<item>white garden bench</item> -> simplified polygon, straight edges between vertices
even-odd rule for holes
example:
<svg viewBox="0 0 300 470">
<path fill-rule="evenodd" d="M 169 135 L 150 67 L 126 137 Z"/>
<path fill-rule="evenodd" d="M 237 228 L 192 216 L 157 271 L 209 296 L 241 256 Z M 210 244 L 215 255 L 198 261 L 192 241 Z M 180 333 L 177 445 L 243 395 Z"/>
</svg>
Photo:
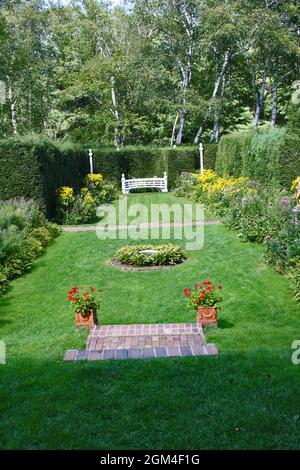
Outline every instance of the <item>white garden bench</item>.
<svg viewBox="0 0 300 470">
<path fill-rule="evenodd" d="M 167 175 L 165 171 L 163 176 L 165 177 L 161 178 L 156 177 L 150 178 L 125 179 L 125 175 L 123 173 L 121 178 L 122 190 L 122 194 L 128 194 L 131 189 L 138 189 L 142 188 L 145 189 L 150 188 L 154 188 L 158 189 L 162 192 L 168 192 L 167 181 Z"/>
</svg>

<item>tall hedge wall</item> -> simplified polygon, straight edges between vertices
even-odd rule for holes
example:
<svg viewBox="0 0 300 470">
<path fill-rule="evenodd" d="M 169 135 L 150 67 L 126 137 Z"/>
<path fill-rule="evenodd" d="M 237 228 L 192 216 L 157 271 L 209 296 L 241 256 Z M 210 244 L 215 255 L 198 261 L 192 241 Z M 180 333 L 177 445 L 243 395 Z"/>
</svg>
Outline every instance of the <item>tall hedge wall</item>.
<svg viewBox="0 0 300 470">
<path fill-rule="evenodd" d="M 219 145 L 215 167 L 217 172 L 222 175 L 227 174 L 237 176 L 244 175 L 267 184 L 278 183 L 284 187 L 289 188 L 292 182 L 300 173 L 300 138 L 296 135 L 290 134 L 284 129 L 276 129 L 264 132 L 260 131 L 252 133 L 236 132 L 222 137 Z"/>
<path fill-rule="evenodd" d="M 82 185 L 85 176 L 89 170 L 88 149 L 68 143 L 60 144 L 38 136 L 32 136 L 25 138 L 12 138 L 0 141 L 0 199 L 9 199 L 13 197 L 20 197 L 33 198 L 45 206 L 48 217 L 54 217 L 56 210 L 56 199 L 57 189 L 61 186 L 66 185 L 78 188 Z M 128 177 L 142 177 L 163 176 L 164 170 L 168 174 L 169 188 L 174 187 L 177 178 L 183 170 L 189 172 L 199 168 L 199 147 L 156 148 L 142 147 L 126 147 L 118 151 L 114 148 L 94 148 L 94 170 L 103 174 L 106 178 L 114 179 L 119 183 L 123 172 Z M 214 168 L 217 149 L 217 144 L 205 145 L 204 163 L 206 168 Z"/>
<path fill-rule="evenodd" d="M 81 185 L 82 180 L 88 169 L 86 152 L 79 148 L 69 145 L 56 145 L 52 142 L 48 140 L 34 137 L 25 139 L 19 138 L 13 138 L 0 141 L 0 199 L 9 199 L 15 197 L 21 197 L 32 198 L 36 200 L 44 206 L 49 217 L 55 216 L 56 202 L 56 192 L 57 188 L 63 185 L 69 185 L 77 188 Z"/>
<path fill-rule="evenodd" d="M 164 171 L 168 173 L 169 187 L 174 187 L 177 177 L 184 171 L 190 172 L 199 169 L 199 147 L 156 148 L 146 147 L 126 147 L 119 150 L 112 148 L 107 149 L 97 148 L 93 148 L 95 170 L 104 174 L 105 177 L 120 180 L 123 172 L 128 177 L 136 178 L 141 177 L 163 176 Z M 214 169 L 217 151 L 217 144 L 207 144 L 204 148 L 204 167 Z"/>
</svg>

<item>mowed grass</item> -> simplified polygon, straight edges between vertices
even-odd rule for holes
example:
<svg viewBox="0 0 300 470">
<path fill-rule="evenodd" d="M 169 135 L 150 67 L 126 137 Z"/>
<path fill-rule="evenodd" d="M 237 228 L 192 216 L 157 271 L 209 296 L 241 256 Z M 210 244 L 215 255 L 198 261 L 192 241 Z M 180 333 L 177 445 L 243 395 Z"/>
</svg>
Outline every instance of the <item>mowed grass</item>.
<svg viewBox="0 0 300 470">
<path fill-rule="evenodd" d="M 150 223 L 154 221 L 151 218 L 151 206 L 153 213 L 155 213 L 160 223 L 172 222 L 182 222 L 187 219 L 188 207 L 192 207 L 192 211 L 189 220 L 199 220 L 199 216 L 196 212 L 195 207 L 188 198 L 177 198 L 172 192 L 164 193 L 154 191 L 143 193 L 131 193 L 125 196 L 121 194 L 119 199 L 108 205 L 103 205 L 98 211 L 98 215 L 97 220 L 87 225 L 95 225 L 99 220 L 103 224 L 113 225 L 118 224 L 131 224 Z M 107 215 L 107 208 L 111 209 L 112 207 L 115 208 L 114 219 L 110 220 Z M 211 220 L 217 218 L 204 210 L 204 215 L 206 220 Z M 127 216 L 127 220 L 123 220 L 120 214 L 120 207 L 122 207 Z"/>
<path fill-rule="evenodd" d="M 14 282 L 6 296 L 0 298 L 0 338 L 7 343 L 7 365 L 0 365 L 0 447 L 4 449 L 300 449 L 300 397 L 299 390 L 300 368 L 291 363 L 292 342 L 300 336 L 300 307 L 293 301 L 287 279 L 279 276 L 263 263 L 261 246 L 240 243 L 234 233 L 221 226 L 206 226 L 205 231 L 205 245 L 201 251 L 189 251 L 186 263 L 171 269 L 152 272 L 122 272 L 106 264 L 117 248 L 127 242 L 120 240 L 99 240 L 93 232 L 62 235 L 38 262 L 31 272 Z M 224 301 L 219 328 L 207 331 L 208 341 L 216 343 L 220 351 L 220 357 L 181 358 L 139 361 L 63 363 L 62 359 L 65 349 L 85 347 L 86 332 L 75 332 L 73 317 L 69 310 L 65 292 L 74 284 L 92 284 L 104 289 L 103 305 L 100 314 L 101 322 L 107 324 L 194 321 L 196 315 L 185 306 L 182 288 L 207 278 L 224 285 Z M 138 202 L 146 198 L 148 204 L 159 196 L 146 194 L 132 197 Z"/>
</svg>

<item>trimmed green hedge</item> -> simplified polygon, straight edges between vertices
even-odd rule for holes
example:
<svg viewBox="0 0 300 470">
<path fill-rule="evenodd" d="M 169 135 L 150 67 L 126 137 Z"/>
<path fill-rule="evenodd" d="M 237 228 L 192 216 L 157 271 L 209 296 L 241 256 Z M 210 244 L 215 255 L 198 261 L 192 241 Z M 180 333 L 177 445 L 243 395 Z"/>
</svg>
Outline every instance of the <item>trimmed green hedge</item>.
<svg viewBox="0 0 300 470">
<path fill-rule="evenodd" d="M 243 163 L 247 158 L 251 137 L 251 133 L 236 133 L 228 134 L 221 138 L 218 151 L 215 165 L 215 169 L 218 174 L 223 175 L 232 175 L 238 178 L 243 172 Z"/>
<path fill-rule="evenodd" d="M 6 200 L 16 197 L 32 198 L 45 208 L 48 218 L 56 217 L 56 196 L 58 188 L 65 185 L 73 187 L 77 189 L 82 186 L 83 180 L 89 170 L 88 149 L 69 143 L 57 143 L 43 137 L 34 135 L 25 138 L 17 137 L 0 141 L 0 200 Z M 156 148 L 146 147 L 126 147 L 119 150 L 112 148 L 94 148 L 94 170 L 103 174 L 105 178 L 116 180 L 119 185 L 122 173 L 129 177 L 145 177 L 162 176 L 165 170 L 168 175 L 168 183 L 171 190 L 175 185 L 175 181 L 182 172 L 192 172 L 199 168 L 199 147 Z M 205 148 L 204 161 L 205 168 L 214 168 L 217 149 L 217 144 L 207 144 Z"/>
<path fill-rule="evenodd" d="M 41 205 L 45 207 L 48 217 L 54 217 L 56 210 L 56 191 L 58 187 L 65 185 L 72 186 L 76 188 L 80 186 L 81 182 L 88 170 L 88 159 L 85 151 L 72 145 L 63 145 L 55 144 L 49 140 L 36 137 L 31 138 L 12 138 L 0 141 L 0 199 L 6 200 L 17 197 L 22 197 L 35 199 Z"/>
<path fill-rule="evenodd" d="M 300 137 L 296 135 L 286 134 L 284 141 L 280 145 L 278 149 L 278 158 L 280 171 L 279 176 L 279 181 L 282 186 L 290 189 L 291 183 L 296 177 L 300 175 Z"/>
<path fill-rule="evenodd" d="M 223 175 L 232 175 L 236 177 L 243 175 L 267 184 L 279 183 L 280 185 L 289 189 L 293 180 L 300 174 L 300 137 L 287 133 L 285 129 L 275 129 L 265 132 L 259 131 L 254 133 L 236 132 L 223 136 L 219 145 L 215 169 L 218 174 Z"/>
<path fill-rule="evenodd" d="M 107 178 L 112 178 L 120 181 L 122 173 L 131 178 L 162 176 L 165 170 L 168 175 L 169 188 L 173 188 L 178 177 L 183 172 L 191 172 L 199 168 L 199 147 L 156 148 L 152 147 L 132 147 L 128 146 L 119 150 L 112 148 L 108 149 L 98 148 L 93 148 L 95 171 L 100 172 Z M 217 151 L 217 144 L 205 144 L 204 163 L 205 168 L 210 168 L 214 170 Z"/>
</svg>

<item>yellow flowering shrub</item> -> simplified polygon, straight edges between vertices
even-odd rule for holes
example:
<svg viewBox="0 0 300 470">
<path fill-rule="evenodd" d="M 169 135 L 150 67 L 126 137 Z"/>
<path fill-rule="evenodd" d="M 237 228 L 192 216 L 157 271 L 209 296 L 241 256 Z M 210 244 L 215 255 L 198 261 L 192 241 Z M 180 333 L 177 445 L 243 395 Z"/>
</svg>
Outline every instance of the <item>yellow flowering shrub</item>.
<svg viewBox="0 0 300 470">
<path fill-rule="evenodd" d="M 95 185 L 99 185 L 103 180 L 103 175 L 99 173 L 97 174 L 88 174 L 86 178 L 86 181 L 87 185 L 91 184 Z"/>
<path fill-rule="evenodd" d="M 60 201 L 63 206 L 68 206 L 73 203 L 75 199 L 74 196 L 74 191 L 72 187 L 64 186 L 58 189 L 60 190 L 58 190 Z"/>
<path fill-rule="evenodd" d="M 198 183 L 202 184 L 207 183 L 214 180 L 217 176 L 215 172 L 213 170 L 209 169 L 205 170 L 204 170 L 203 174 L 199 173 L 194 174 L 193 176 L 195 176 Z"/>
<path fill-rule="evenodd" d="M 208 193 L 209 194 L 215 193 L 231 192 L 242 188 L 247 180 L 247 178 L 243 177 L 235 178 L 230 176 L 226 176 L 224 177 L 220 177 L 215 180 L 211 183 L 206 183 L 206 189 Z"/>
<path fill-rule="evenodd" d="M 299 176 L 292 182 L 292 186 L 291 189 L 293 190 L 297 190 L 300 183 L 300 176 Z"/>
<path fill-rule="evenodd" d="M 88 174 L 85 179 L 86 186 L 80 189 L 80 191 L 75 194 L 73 188 L 65 186 L 60 188 L 58 191 L 60 206 L 60 218 L 63 223 L 72 224 L 88 223 L 91 221 L 95 220 L 97 206 L 110 201 L 117 197 L 117 191 L 113 183 L 105 181 L 102 174 L 98 173 L 99 174 Z"/>
<path fill-rule="evenodd" d="M 95 204 L 95 199 L 90 192 L 86 192 L 84 196 L 84 201 L 87 203 L 92 205 Z"/>
<path fill-rule="evenodd" d="M 228 193 L 244 188 L 245 184 L 249 179 L 245 177 L 236 178 L 232 176 L 219 176 L 212 170 L 204 170 L 203 174 L 198 173 L 194 175 L 196 178 L 198 189 L 200 192 L 205 193 L 208 198 L 213 196 L 217 196 L 223 194 L 224 192 Z"/>
</svg>

